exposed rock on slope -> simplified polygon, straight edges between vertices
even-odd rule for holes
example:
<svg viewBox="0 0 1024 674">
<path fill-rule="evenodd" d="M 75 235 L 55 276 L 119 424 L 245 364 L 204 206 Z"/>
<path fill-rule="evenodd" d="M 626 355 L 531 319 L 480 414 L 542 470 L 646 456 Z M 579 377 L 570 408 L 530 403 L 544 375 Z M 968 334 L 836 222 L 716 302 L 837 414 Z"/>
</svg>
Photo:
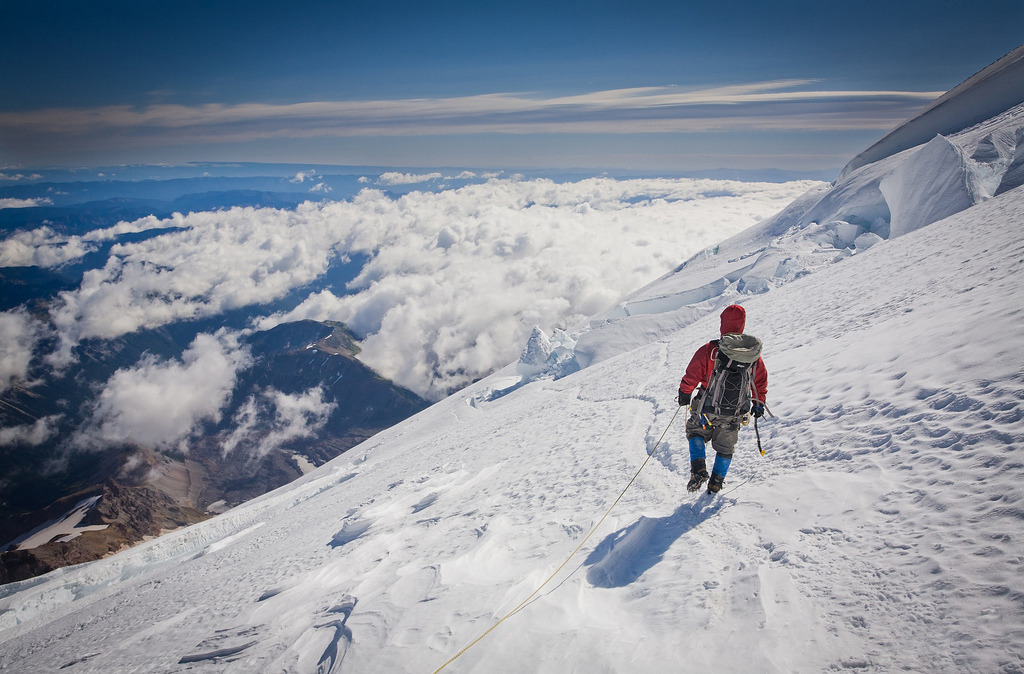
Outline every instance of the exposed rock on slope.
<svg viewBox="0 0 1024 674">
<path fill-rule="evenodd" d="M 62 508 L 70 508 L 81 498 L 95 495 L 99 497 L 82 522 L 83 526 L 106 525 L 104 529 L 87 531 L 68 541 L 55 540 L 29 549 L 8 551 L 0 554 L 0 583 L 22 580 L 65 566 L 77 564 L 98 559 L 132 545 L 146 538 L 159 535 L 165 531 L 206 519 L 208 515 L 196 507 L 180 503 L 160 490 L 145 486 L 131 486 L 111 479 L 98 488 L 61 499 L 46 511 L 56 513 Z"/>
</svg>

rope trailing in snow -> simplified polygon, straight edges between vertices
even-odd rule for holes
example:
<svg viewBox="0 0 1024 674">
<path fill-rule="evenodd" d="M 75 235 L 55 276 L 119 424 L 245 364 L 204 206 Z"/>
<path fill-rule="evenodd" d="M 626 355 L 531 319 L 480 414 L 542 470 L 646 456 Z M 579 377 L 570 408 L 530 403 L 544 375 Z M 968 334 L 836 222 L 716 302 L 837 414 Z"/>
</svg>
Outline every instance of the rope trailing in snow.
<svg viewBox="0 0 1024 674">
<path fill-rule="evenodd" d="M 530 602 L 569 562 L 582 548 L 602 524 L 631 486 L 644 468 L 657 451 L 665 436 L 683 407 L 679 406 L 658 441 L 645 460 L 612 504 L 590 531 L 570 554 L 549 577 L 544 580 L 528 597 L 488 629 L 434 671 L 433 674 L 437 674 L 461 656 L 477 643 L 483 639 L 506 620 L 516 614 Z"/>
</svg>

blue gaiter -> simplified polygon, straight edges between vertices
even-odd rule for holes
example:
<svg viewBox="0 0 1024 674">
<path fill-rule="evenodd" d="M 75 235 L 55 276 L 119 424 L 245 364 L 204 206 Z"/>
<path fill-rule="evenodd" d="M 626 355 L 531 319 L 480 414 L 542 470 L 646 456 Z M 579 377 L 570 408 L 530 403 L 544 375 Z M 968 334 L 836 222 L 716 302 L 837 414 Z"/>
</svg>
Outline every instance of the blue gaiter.
<svg viewBox="0 0 1024 674">
<path fill-rule="evenodd" d="M 689 450 L 691 462 L 700 459 L 704 459 L 706 456 L 705 442 L 703 438 L 696 436 L 689 439 Z"/>
<path fill-rule="evenodd" d="M 716 457 L 712 472 L 717 475 L 724 477 L 726 476 L 729 466 L 731 462 L 731 458 L 726 458 L 720 455 L 716 455 Z"/>
</svg>

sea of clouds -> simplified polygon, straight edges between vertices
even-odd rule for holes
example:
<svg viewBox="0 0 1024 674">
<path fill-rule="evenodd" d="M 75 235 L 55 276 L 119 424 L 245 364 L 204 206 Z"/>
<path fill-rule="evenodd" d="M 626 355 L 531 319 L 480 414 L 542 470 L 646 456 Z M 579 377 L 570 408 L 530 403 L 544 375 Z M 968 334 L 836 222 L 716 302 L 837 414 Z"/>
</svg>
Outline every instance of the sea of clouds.
<svg viewBox="0 0 1024 674">
<path fill-rule="evenodd" d="M 606 308 L 628 293 L 668 272 L 692 254 L 776 212 L 817 183 L 751 183 L 721 180 L 596 178 L 564 183 L 512 178 L 398 196 L 368 187 L 348 201 L 305 202 L 293 210 L 246 208 L 175 215 L 167 219 L 147 218 L 78 236 L 63 236 L 46 227 L 20 233 L 0 242 L 0 263 L 60 267 L 124 233 L 149 231 L 155 235 L 143 241 L 114 244 L 104 267 L 86 272 L 80 288 L 65 293 L 51 306 L 48 325 L 18 309 L 0 314 L 0 387 L 26 378 L 31 358 L 44 358 L 51 367 L 61 367 L 75 359 L 75 347 L 82 339 L 114 337 L 183 320 L 212 317 L 246 306 L 255 310 L 321 278 L 333 263 L 358 254 L 368 260 L 352 283 L 312 293 L 289 313 L 266 313 L 252 322 L 257 330 L 304 318 L 345 322 L 361 339 L 362 361 L 383 375 L 429 399 L 437 399 L 515 359 L 535 326 L 571 330 L 582 318 Z M 182 406 L 176 428 L 214 417 L 236 370 L 248 364 L 231 335 L 219 334 L 194 343 L 185 362 L 163 363 L 150 359 L 113 377 L 99 399 L 92 436 L 111 441 L 148 422 L 118 412 L 118 400 L 145 399 L 143 381 L 180 390 L 183 397 L 206 397 L 206 402 Z M 38 354 L 39 337 L 55 329 L 59 346 L 51 353 Z M 210 386 L 188 390 L 185 382 L 202 371 L 210 374 Z M 402 184 L 408 178 L 389 174 L 383 183 Z M 288 405 L 268 398 L 252 405 Z M 176 433 L 166 433 L 159 442 L 176 441 Z M 207 357 L 216 359 L 216 366 L 207 368 Z"/>
</svg>

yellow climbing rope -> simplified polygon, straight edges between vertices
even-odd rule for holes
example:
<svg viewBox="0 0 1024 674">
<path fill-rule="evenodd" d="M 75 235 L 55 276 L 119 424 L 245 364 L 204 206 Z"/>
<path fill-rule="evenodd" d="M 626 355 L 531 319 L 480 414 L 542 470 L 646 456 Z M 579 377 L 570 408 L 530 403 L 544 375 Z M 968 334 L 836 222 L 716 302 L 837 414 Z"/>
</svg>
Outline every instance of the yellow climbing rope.
<svg viewBox="0 0 1024 674">
<path fill-rule="evenodd" d="M 566 565 L 580 550 L 597 530 L 621 499 L 656 452 L 679 412 L 681 405 L 672 417 L 655 446 L 612 504 L 590 531 L 570 554 L 549 577 L 544 580 L 528 597 L 479 636 L 434 671 L 433 674 L 437 674 L 450 664 L 459 658 L 473 646 L 483 639 L 506 620 L 518 612 L 530 602 Z"/>
</svg>

